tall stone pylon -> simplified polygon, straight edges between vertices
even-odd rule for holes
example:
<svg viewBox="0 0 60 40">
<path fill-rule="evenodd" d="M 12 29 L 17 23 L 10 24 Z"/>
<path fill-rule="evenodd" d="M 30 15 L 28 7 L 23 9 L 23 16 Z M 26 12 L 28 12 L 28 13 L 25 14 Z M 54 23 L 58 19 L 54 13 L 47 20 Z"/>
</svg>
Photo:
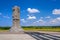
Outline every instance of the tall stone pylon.
<svg viewBox="0 0 60 40">
<path fill-rule="evenodd" d="M 20 25 L 20 8 L 18 6 L 14 6 L 12 9 L 13 15 L 12 16 L 13 20 L 13 24 L 10 30 L 10 32 L 15 33 L 24 33 L 23 30 Z"/>
</svg>

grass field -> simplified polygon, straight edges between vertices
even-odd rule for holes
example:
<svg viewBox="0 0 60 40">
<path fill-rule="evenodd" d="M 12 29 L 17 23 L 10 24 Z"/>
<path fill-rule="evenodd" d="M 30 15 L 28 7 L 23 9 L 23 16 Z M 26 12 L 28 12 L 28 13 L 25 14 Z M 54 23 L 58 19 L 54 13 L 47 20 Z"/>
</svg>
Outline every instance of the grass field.
<svg viewBox="0 0 60 40">
<path fill-rule="evenodd" d="M 22 28 L 26 31 L 49 31 L 60 32 L 60 28 L 41 28 L 43 29 L 37 28 L 38 29 L 34 28 Z"/>
<path fill-rule="evenodd" d="M 31 27 L 33 26 L 29 27 L 24 27 L 22 28 L 26 31 L 49 31 L 56 32 L 60 32 L 60 27 L 59 26 L 55 27 L 57 26 L 53 27 L 52 25 L 52 27 L 48 26 L 50 27 L 46 26 L 44 26 L 40 27 L 42 26 L 36 27 L 37 26 L 33 27 L 35 26 Z"/>
<path fill-rule="evenodd" d="M 23 31 L 47 31 L 56 32 L 60 32 L 60 26 L 23 26 L 21 27 L 25 30 Z M 9 27 L 0 27 L 0 32 L 4 32 L 9 30 L 11 28 Z"/>
</svg>

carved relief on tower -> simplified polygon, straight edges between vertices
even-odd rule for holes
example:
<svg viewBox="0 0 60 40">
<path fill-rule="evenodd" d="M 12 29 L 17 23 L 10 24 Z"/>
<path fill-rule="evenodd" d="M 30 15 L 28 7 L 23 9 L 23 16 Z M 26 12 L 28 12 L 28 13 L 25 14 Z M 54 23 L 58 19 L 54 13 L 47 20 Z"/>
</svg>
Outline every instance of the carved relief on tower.
<svg viewBox="0 0 60 40">
<path fill-rule="evenodd" d="M 20 8 L 16 6 L 13 8 L 13 13 L 14 11 L 18 13 L 20 12 L 20 10 L 19 12 Z"/>
<path fill-rule="evenodd" d="M 19 15 L 19 7 L 15 6 L 13 9 L 13 17 L 12 15 L 13 19 L 19 19 L 20 15 L 19 17 L 20 13 Z"/>
</svg>

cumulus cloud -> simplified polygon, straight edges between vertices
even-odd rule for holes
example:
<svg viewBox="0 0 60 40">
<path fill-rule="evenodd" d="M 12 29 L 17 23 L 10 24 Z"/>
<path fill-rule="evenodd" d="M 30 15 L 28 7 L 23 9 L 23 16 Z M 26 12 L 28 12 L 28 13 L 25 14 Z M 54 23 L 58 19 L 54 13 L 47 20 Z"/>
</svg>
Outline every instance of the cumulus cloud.
<svg viewBox="0 0 60 40">
<path fill-rule="evenodd" d="M 39 21 L 40 22 L 44 22 L 41 18 Z"/>
<path fill-rule="evenodd" d="M 41 19 L 37 20 L 38 21 L 33 22 L 33 24 L 38 25 L 43 25 L 41 26 L 45 25 L 43 26 L 47 25 L 45 26 L 49 25 L 47 26 L 54 25 L 60 25 L 59 22 L 60 24 L 60 17 L 58 17 L 54 19 L 50 19 L 49 21 Z"/>
<path fill-rule="evenodd" d="M 35 16 L 31 16 L 29 14 L 27 19 L 36 19 L 36 17 Z"/>
<path fill-rule="evenodd" d="M 54 14 L 60 14 L 60 9 L 55 9 L 51 12 Z"/>
<path fill-rule="evenodd" d="M 25 23 L 26 22 L 25 19 L 21 19 L 21 21 Z"/>
<path fill-rule="evenodd" d="M 59 17 L 56 19 L 60 21 L 60 17 Z"/>
<path fill-rule="evenodd" d="M 51 23 L 55 23 L 53 24 L 58 23 L 60 22 L 60 17 L 56 17 L 58 18 L 52 20 Z"/>
<path fill-rule="evenodd" d="M 37 25 L 42 26 L 46 24 L 46 22 L 42 19 L 40 19 L 32 23 L 37 26 L 39 26 Z"/>
<path fill-rule="evenodd" d="M 43 19 L 43 17 L 39 17 L 42 19 Z"/>
<path fill-rule="evenodd" d="M 50 16 L 46 16 L 48 17 L 44 17 L 46 18 L 50 18 Z"/>
<path fill-rule="evenodd" d="M 53 24 L 57 22 L 57 20 L 55 19 L 49 22 Z"/>
<path fill-rule="evenodd" d="M 8 18 L 9 19 L 11 17 L 7 16 L 3 16 L 4 18 Z"/>
<path fill-rule="evenodd" d="M 33 23 L 41 23 L 39 24 L 45 23 L 44 20 L 40 19 L 37 21 Z"/>
<path fill-rule="evenodd" d="M 30 13 L 39 13 L 41 12 L 37 9 L 32 8 L 28 8 L 27 11 Z"/>
</svg>

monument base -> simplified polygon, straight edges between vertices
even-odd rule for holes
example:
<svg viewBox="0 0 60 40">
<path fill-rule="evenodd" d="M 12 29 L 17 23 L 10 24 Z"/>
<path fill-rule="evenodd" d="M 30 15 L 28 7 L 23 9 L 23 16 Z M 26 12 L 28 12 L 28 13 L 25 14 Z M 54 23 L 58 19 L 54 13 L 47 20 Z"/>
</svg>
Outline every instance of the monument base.
<svg viewBox="0 0 60 40">
<path fill-rule="evenodd" d="M 11 27 L 11 30 L 10 28 L 9 32 L 14 33 L 24 33 L 23 29 L 20 27 Z"/>
</svg>

